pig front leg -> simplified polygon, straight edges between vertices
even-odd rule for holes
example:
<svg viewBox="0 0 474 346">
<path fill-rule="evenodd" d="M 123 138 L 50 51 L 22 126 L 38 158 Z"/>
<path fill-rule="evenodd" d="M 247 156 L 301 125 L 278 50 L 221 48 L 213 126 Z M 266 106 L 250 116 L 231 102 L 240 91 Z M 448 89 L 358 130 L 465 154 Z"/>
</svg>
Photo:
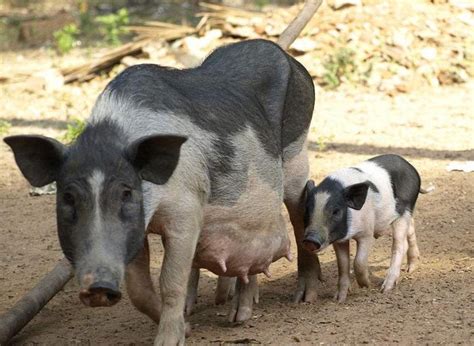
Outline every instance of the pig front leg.
<svg viewBox="0 0 474 346">
<path fill-rule="evenodd" d="M 250 275 L 247 284 L 242 278 L 238 278 L 235 288 L 235 293 L 232 302 L 232 306 L 228 318 L 229 322 L 243 322 L 249 319 L 252 315 L 253 303 L 258 303 L 259 297 L 257 278 L 257 275 Z"/>
<path fill-rule="evenodd" d="M 216 291 L 215 296 L 215 304 L 218 305 L 225 304 L 229 298 L 231 298 L 234 296 L 236 287 L 236 277 L 229 277 L 219 276 L 218 278 Z"/>
<path fill-rule="evenodd" d="M 200 208 L 190 209 L 186 210 L 184 206 L 180 205 L 180 210 L 172 213 L 172 218 L 166 222 L 163 235 L 164 241 L 164 256 L 160 278 L 160 285 L 162 305 L 162 312 L 158 330 L 158 334 L 155 340 L 155 345 L 183 345 L 185 338 L 185 331 L 184 310 L 188 284 L 193 259 L 202 224 L 202 212 Z M 191 200 L 184 196 L 183 201 Z"/>
<path fill-rule="evenodd" d="M 293 299 L 295 303 L 300 302 L 313 302 L 317 300 L 317 281 L 321 279 L 321 272 L 319 260 L 317 255 L 308 251 L 303 247 L 304 229 L 305 195 L 304 190 L 308 177 L 308 160 L 306 148 L 300 152 L 300 153 L 283 164 L 284 172 L 284 202 L 287 208 L 294 231 L 297 247 L 298 277 L 297 288 Z"/>
<path fill-rule="evenodd" d="M 127 266 L 125 280 L 128 294 L 133 305 L 141 312 L 145 314 L 158 324 L 160 321 L 160 300 L 154 289 L 150 273 L 150 260 L 148 239 L 146 238 L 142 249 L 130 264 Z"/>
<path fill-rule="evenodd" d="M 411 217 L 407 214 L 405 214 L 401 217 L 392 223 L 393 232 L 392 255 L 389 269 L 381 288 L 382 292 L 386 293 L 395 287 L 400 275 L 402 261 L 404 257 L 407 252 L 407 243 L 408 245 L 407 236 Z"/>
<path fill-rule="evenodd" d="M 357 243 L 357 249 L 354 261 L 354 269 L 355 275 L 357 282 L 360 287 L 369 287 L 370 285 L 368 265 L 368 258 L 370 250 L 372 245 L 373 237 L 372 235 L 368 236 L 364 236 L 356 239 Z"/>
<path fill-rule="evenodd" d="M 345 301 L 350 288 L 350 247 L 349 240 L 343 242 L 337 243 L 332 243 L 336 254 L 338 269 L 338 289 L 336 294 L 334 298 L 340 303 L 342 303 Z"/>
</svg>

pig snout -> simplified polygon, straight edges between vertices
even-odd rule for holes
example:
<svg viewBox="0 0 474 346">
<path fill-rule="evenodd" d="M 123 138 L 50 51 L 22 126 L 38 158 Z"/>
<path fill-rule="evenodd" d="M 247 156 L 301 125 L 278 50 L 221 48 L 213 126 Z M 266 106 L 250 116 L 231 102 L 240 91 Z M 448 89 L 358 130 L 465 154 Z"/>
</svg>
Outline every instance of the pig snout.
<svg viewBox="0 0 474 346">
<path fill-rule="evenodd" d="M 324 244 L 324 240 L 322 238 L 318 233 L 314 232 L 308 232 L 305 236 L 304 240 L 303 241 L 303 245 L 308 251 L 313 252 L 320 250 L 323 244 Z"/>
<path fill-rule="evenodd" d="M 81 289 L 79 295 L 80 300 L 87 306 L 94 307 L 105 307 L 112 306 L 118 302 L 121 298 L 121 293 L 119 289 L 119 281 L 114 279 L 111 274 L 102 269 L 93 274 L 91 273 L 85 274 L 82 280 Z"/>
</svg>

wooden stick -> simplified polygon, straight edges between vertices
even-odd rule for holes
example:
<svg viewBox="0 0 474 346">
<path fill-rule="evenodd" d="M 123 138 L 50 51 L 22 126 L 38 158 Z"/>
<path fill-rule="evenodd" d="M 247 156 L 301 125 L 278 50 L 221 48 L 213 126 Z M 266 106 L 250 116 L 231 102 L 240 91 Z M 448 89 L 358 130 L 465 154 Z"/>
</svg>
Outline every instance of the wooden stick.
<svg viewBox="0 0 474 346">
<path fill-rule="evenodd" d="M 322 3 L 322 0 L 307 0 L 305 4 L 301 10 L 292 22 L 288 26 L 283 32 L 277 42 L 284 50 L 288 50 L 290 46 L 296 39 L 301 32 L 319 8 Z"/>
<path fill-rule="evenodd" d="M 28 324 L 50 299 L 54 297 L 73 276 L 73 268 L 67 259 L 61 259 L 56 265 L 54 269 L 50 272 L 32 289 L 25 295 L 7 312 L 0 316 L 0 344 L 3 345 Z"/>
</svg>

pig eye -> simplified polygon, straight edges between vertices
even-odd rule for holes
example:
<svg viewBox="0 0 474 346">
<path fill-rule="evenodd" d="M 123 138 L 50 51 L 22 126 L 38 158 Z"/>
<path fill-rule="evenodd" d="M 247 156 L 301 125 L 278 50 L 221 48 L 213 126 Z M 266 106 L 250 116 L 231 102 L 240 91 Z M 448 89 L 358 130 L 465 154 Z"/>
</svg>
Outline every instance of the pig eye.
<svg viewBox="0 0 474 346">
<path fill-rule="evenodd" d="M 123 202 L 127 202 L 131 200 L 132 195 L 132 191 L 129 189 L 127 189 L 122 192 L 122 197 L 121 197 Z"/>
<path fill-rule="evenodd" d="M 63 194 L 63 199 L 64 203 L 70 206 L 74 206 L 75 202 L 74 196 L 71 193 L 67 192 Z"/>
</svg>

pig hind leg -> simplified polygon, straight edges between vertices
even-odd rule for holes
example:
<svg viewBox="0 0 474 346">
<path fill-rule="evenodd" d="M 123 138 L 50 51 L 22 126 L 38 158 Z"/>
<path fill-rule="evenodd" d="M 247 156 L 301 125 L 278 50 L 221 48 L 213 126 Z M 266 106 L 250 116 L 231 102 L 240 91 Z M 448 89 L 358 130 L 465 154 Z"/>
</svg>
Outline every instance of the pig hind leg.
<svg viewBox="0 0 474 346">
<path fill-rule="evenodd" d="M 384 293 L 389 291 L 394 288 L 399 278 L 403 259 L 407 251 L 408 240 L 407 239 L 410 226 L 411 215 L 407 211 L 403 215 L 392 223 L 393 233 L 392 254 L 390 266 L 388 272 L 384 281 L 381 289 Z"/>
<path fill-rule="evenodd" d="M 256 274 L 249 277 L 247 284 L 243 279 L 239 278 L 238 277 L 235 288 L 235 293 L 232 302 L 232 307 L 228 317 L 229 322 L 243 322 L 249 319 L 252 313 L 253 303 L 258 303 L 259 297 L 257 278 Z"/>
<path fill-rule="evenodd" d="M 141 312 L 145 314 L 158 324 L 160 320 L 160 299 L 154 289 L 150 273 L 150 260 L 148 239 L 145 239 L 144 245 L 142 249 L 132 262 L 126 267 L 126 285 L 128 294 L 133 305 Z"/>
<path fill-rule="evenodd" d="M 416 268 L 417 264 L 419 260 L 420 254 L 417 244 L 416 238 L 414 220 L 412 216 L 410 220 L 410 226 L 409 224 L 407 239 L 408 243 L 407 260 L 408 266 L 408 270 L 407 268 L 408 273 L 412 273 Z"/>
<path fill-rule="evenodd" d="M 284 161 L 283 165 L 284 173 L 284 202 L 287 208 L 294 231 L 297 245 L 298 259 L 298 279 L 296 292 L 293 298 L 294 302 L 314 302 L 317 298 L 317 279 L 321 279 L 321 271 L 318 256 L 308 251 L 303 247 L 304 231 L 304 223 L 305 201 L 304 190 L 308 177 L 308 159 L 306 149 L 303 149 L 295 156 Z"/>
<path fill-rule="evenodd" d="M 234 296 L 235 292 L 236 284 L 236 278 L 234 277 L 229 277 L 219 276 L 217 283 L 217 286 L 215 296 L 215 304 L 218 305 L 224 304 L 226 303 L 228 299 L 230 299 Z"/>
</svg>

